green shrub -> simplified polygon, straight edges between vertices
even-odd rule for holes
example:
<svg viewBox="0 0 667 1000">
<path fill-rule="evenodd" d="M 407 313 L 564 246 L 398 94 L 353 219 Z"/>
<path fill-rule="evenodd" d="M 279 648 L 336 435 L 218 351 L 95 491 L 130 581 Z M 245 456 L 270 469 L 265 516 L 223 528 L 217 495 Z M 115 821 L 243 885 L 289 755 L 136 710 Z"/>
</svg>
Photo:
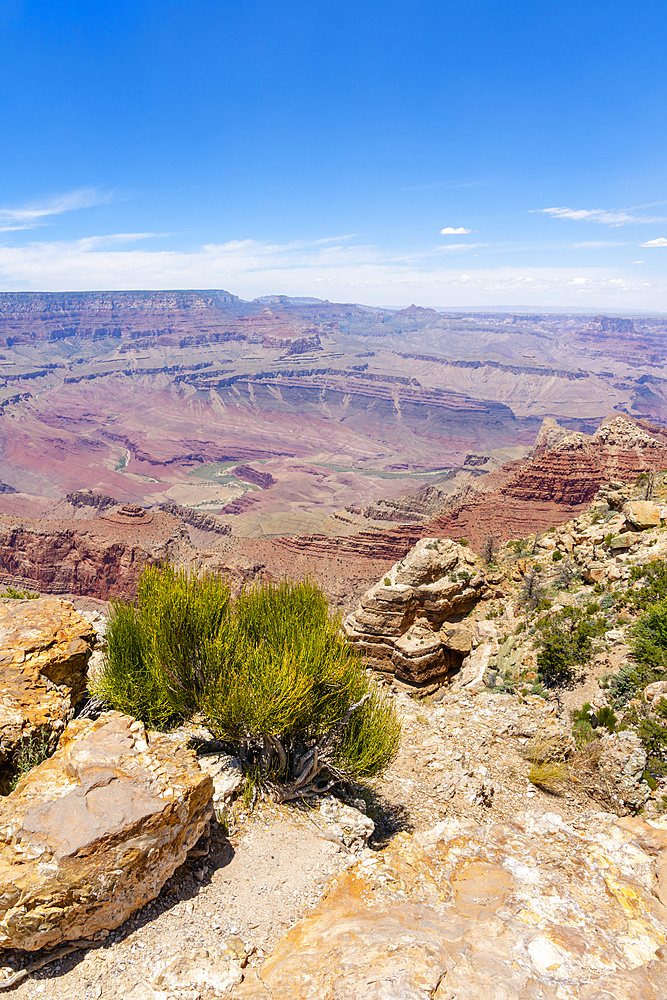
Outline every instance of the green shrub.
<svg viewBox="0 0 667 1000">
<path fill-rule="evenodd" d="M 667 596 L 650 607 L 641 617 L 632 630 L 632 646 L 635 657 L 639 660 L 650 665 L 659 670 L 667 669 Z"/>
<path fill-rule="evenodd" d="M 217 637 L 228 617 L 229 605 L 229 589 L 219 577 L 207 574 L 199 578 L 166 566 L 160 567 L 144 567 L 139 581 L 136 605 L 113 601 L 107 634 L 108 650 L 104 672 L 91 688 L 93 694 L 114 708 L 140 719 L 152 728 L 163 729 L 174 725 L 197 709 L 205 678 L 204 652 Z"/>
<path fill-rule="evenodd" d="M 609 699 L 615 708 L 621 708 L 630 700 L 643 692 L 644 688 L 650 683 L 661 678 L 662 674 L 646 664 L 638 663 L 628 663 L 620 669 L 617 675 L 607 676 Z"/>
<path fill-rule="evenodd" d="M 56 743 L 45 731 L 40 731 L 22 740 L 12 761 L 14 775 L 10 783 L 10 790 L 14 790 L 22 777 L 50 757 L 55 748 Z"/>
<path fill-rule="evenodd" d="M 392 702 L 366 673 L 358 653 L 340 635 L 338 620 L 330 618 L 323 593 L 312 582 L 265 584 L 249 589 L 232 606 L 227 588 L 217 576 L 197 578 L 165 567 L 145 569 L 139 584 L 137 606 L 115 603 L 109 625 L 107 664 L 94 693 L 115 708 L 139 718 L 151 727 L 164 728 L 198 711 L 215 737 L 231 744 L 241 758 L 250 784 L 269 787 L 283 800 L 322 790 L 339 780 L 367 779 L 384 771 L 397 752 L 401 731 Z"/>
<path fill-rule="evenodd" d="M 541 647 L 538 653 L 537 662 L 541 677 L 545 685 L 552 687 L 566 684 L 572 679 L 574 666 L 584 664 L 592 654 L 592 637 L 602 634 L 607 627 L 603 619 L 589 617 L 580 609 L 567 607 L 545 622 L 539 639 Z"/>
<path fill-rule="evenodd" d="M 41 595 L 38 593 L 32 593 L 26 590 L 17 590 L 11 586 L 8 586 L 5 592 L 0 595 L 2 597 L 20 600 L 31 600 L 38 599 Z"/>
<path fill-rule="evenodd" d="M 559 561 L 563 559 L 563 554 L 561 550 L 557 549 L 553 551 L 552 557 L 552 561 L 555 562 Z"/>
<path fill-rule="evenodd" d="M 637 589 L 630 589 L 627 593 L 626 598 L 628 602 L 640 608 L 644 608 L 667 597 L 667 563 L 663 560 L 655 560 L 655 561 L 632 568 L 630 578 L 631 582 L 644 581 L 642 586 Z"/>
<path fill-rule="evenodd" d="M 384 585 L 387 586 L 391 586 L 391 580 L 389 577 L 385 577 L 384 580 Z"/>
</svg>

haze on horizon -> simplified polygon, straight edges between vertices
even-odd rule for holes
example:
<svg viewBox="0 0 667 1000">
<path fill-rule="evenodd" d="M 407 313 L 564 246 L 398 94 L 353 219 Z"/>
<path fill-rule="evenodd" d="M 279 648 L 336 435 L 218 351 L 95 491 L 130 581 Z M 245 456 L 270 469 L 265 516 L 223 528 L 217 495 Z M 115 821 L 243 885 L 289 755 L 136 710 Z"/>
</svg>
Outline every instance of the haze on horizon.
<svg viewBox="0 0 667 1000">
<path fill-rule="evenodd" d="M 1 84 L 5 99 L 0 124 L 0 290 L 224 288 L 247 299 L 274 293 L 403 308 L 411 303 L 442 308 L 525 307 L 623 312 L 667 312 L 666 80 L 664 72 L 665 4 L 651 0 L 638 7 L 621 0 L 500 4 L 489 0 L 277 3 L 273 0 L 171 0 L 101 4 L 84 0 L 0 0 Z"/>
</svg>

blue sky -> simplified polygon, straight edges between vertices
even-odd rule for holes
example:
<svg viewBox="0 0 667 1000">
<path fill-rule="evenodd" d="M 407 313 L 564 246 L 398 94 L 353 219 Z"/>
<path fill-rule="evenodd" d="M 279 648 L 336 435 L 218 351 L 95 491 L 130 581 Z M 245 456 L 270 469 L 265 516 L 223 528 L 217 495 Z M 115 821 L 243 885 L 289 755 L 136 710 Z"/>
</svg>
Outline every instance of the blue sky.
<svg viewBox="0 0 667 1000">
<path fill-rule="evenodd" d="M 667 312 L 667 5 L 662 1 L 453 0 L 400 2 L 253 0 L 112 0 L 0 0 L 0 289 L 49 289 L 221 287 L 247 298 L 276 292 L 391 306 L 419 303 L 438 307 L 509 305 Z"/>
</svg>

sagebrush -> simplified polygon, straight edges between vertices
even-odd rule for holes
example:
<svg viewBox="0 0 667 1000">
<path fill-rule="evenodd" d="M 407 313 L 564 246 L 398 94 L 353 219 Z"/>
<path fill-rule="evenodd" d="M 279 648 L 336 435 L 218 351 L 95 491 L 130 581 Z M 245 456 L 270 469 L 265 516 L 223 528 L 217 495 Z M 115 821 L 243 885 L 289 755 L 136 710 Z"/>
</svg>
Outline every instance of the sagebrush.
<svg viewBox="0 0 667 1000">
<path fill-rule="evenodd" d="M 367 674 L 358 653 L 340 636 L 339 621 L 330 617 L 323 592 L 312 582 L 265 584 L 253 587 L 232 603 L 225 581 L 209 574 L 198 578 L 166 567 L 149 567 L 141 574 L 136 605 L 115 602 L 109 624 L 107 663 L 93 693 L 113 707 L 141 719 L 151 728 L 167 728 L 199 712 L 210 730 L 220 740 L 232 744 L 249 775 L 284 799 L 320 790 L 340 780 L 366 779 L 383 772 L 397 752 L 401 729 L 391 700 Z"/>
</svg>

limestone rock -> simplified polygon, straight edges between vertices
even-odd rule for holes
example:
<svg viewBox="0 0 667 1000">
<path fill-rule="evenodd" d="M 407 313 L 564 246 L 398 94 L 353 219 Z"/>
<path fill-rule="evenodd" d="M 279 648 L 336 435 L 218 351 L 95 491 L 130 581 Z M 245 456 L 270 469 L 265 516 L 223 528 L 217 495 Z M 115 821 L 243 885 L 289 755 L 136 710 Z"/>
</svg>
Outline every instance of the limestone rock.
<svg viewBox="0 0 667 1000">
<path fill-rule="evenodd" d="M 658 704 L 662 697 L 667 698 L 667 681 L 663 681 L 654 682 L 646 686 L 643 693 L 646 700 L 651 704 Z"/>
<path fill-rule="evenodd" d="M 320 814 L 327 822 L 329 831 L 348 847 L 364 847 L 375 830 L 375 823 L 361 811 L 345 804 L 332 796 L 325 796 L 320 805 Z"/>
<path fill-rule="evenodd" d="M 661 1000 L 667 990 L 667 958 L 664 947 L 667 911 L 653 891 L 667 852 L 659 836 L 667 831 L 665 821 L 648 836 L 643 825 L 616 826 L 609 814 L 595 814 L 576 831 L 558 816 L 550 813 L 540 816 L 519 813 L 513 826 L 477 825 L 472 821 L 448 819 L 430 831 L 412 837 L 401 833 L 387 851 L 363 860 L 340 877 L 317 908 L 290 930 L 258 972 L 263 985 L 236 987 L 232 999 L 311 1000 L 458 1000 L 551 1000 L 612 998 L 619 1000 Z"/>
<path fill-rule="evenodd" d="M 473 635 L 473 631 L 471 627 L 463 625 L 451 625 L 446 623 L 439 633 L 442 644 L 448 648 L 459 652 L 465 654 L 469 653 L 472 649 Z"/>
<path fill-rule="evenodd" d="M 635 528 L 639 530 L 645 530 L 659 525 L 661 520 L 659 507 L 654 502 L 637 500 L 624 505 L 623 512 L 628 522 Z"/>
<path fill-rule="evenodd" d="M 643 778 L 647 757 L 638 735 L 630 730 L 605 735 L 601 740 L 601 752 L 599 762 L 599 767 L 609 794 L 616 808 L 621 812 L 635 811 L 645 804 L 650 795 L 650 788 Z"/>
<path fill-rule="evenodd" d="M 637 536 L 631 532 L 625 532 L 612 537 L 610 544 L 611 550 L 626 549 L 632 546 L 637 540 Z"/>
<path fill-rule="evenodd" d="M 154 898 L 204 832 L 211 817 L 212 779 L 201 771 L 193 753 L 176 746 L 172 740 L 159 734 L 147 734 L 142 724 L 122 714 L 109 711 L 96 720 L 75 720 L 64 731 L 58 751 L 20 781 L 12 794 L 0 800 L 0 947 L 34 950 L 84 938 L 118 927 L 129 915 Z"/>
<path fill-rule="evenodd" d="M 0 784 L 6 787 L 12 772 L 12 761 L 21 743 L 41 733 L 48 738 L 62 733 L 68 713 L 81 696 L 86 682 L 86 667 L 96 636 L 92 625 L 75 611 L 71 603 L 55 598 L 41 598 L 34 600 L 0 600 Z"/>
<path fill-rule="evenodd" d="M 161 989 L 176 990 L 196 986 L 211 990 L 218 994 L 227 994 L 234 986 L 242 982 L 243 976 L 240 964 L 230 956 L 210 956 L 207 950 L 203 949 L 199 952 L 191 951 L 181 953 L 160 963 L 153 978 L 153 984 Z"/>
<path fill-rule="evenodd" d="M 356 610 L 345 621 L 343 627 L 348 640 L 368 656 L 369 665 L 378 670 L 395 675 L 398 680 L 420 685 L 442 680 L 448 673 L 458 670 L 465 654 L 470 648 L 463 636 L 463 627 L 452 624 L 460 637 L 452 644 L 440 631 L 444 623 L 471 610 L 489 582 L 476 559 L 468 548 L 443 538 L 423 538 L 375 585 L 364 594 Z"/>
</svg>

